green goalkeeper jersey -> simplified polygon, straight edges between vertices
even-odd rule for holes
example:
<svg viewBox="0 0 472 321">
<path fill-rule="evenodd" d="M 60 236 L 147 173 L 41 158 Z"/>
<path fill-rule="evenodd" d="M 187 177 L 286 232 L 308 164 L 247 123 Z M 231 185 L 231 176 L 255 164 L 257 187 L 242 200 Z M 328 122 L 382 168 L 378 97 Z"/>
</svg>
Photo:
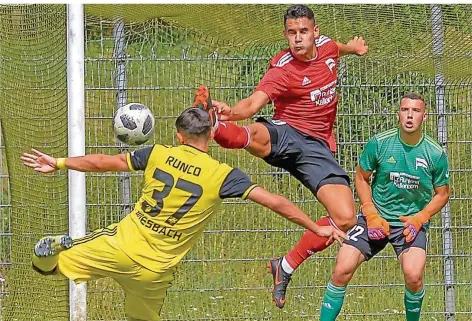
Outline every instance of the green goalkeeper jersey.
<svg viewBox="0 0 472 321">
<path fill-rule="evenodd" d="M 373 201 L 379 213 L 383 217 L 393 226 L 402 226 L 403 224 L 398 217 L 413 215 L 423 209 L 431 200 L 434 194 L 434 188 L 449 184 L 448 158 L 446 154 L 439 144 L 427 135 L 423 135 L 419 143 L 413 146 L 403 142 L 400 137 L 399 129 L 392 129 L 376 135 L 369 140 L 360 158 L 360 167 L 366 171 L 373 172 L 372 193 Z"/>
</svg>

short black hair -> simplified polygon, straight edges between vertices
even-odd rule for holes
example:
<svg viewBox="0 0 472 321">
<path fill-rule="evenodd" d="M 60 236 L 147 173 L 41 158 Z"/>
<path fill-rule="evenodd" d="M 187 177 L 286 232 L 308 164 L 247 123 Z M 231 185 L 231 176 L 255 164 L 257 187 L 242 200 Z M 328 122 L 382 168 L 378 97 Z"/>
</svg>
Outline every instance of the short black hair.
<svg viewBox="0 0 472 321">
<path fill-rule="evenodd" d="M 308 7 L 305 5 L 300 4 L 296 4 L 289 7 L 284 15 L 284 24 L 285 26 L 287 20 L 290 19 L 294 19 L 301 18 L 305 17 L 309 19 L 315 24 L 315 19 L 313 11 Z"/>
<path fill-rule="evenodd" d="M 421 100 L 426 108 L 426 103 L 423 96 L 420 94 L 413 92 L 409 92 L 405 94 L 404 94 L 401 100 L 406 99 L 417 100 Z"/>
<path fill-rule="evenodd" d="M 175 124 L 177 131 L 187 138 L 191 139 L 200 138 L 204 138 L 208 139 L 210 135 L 211 129 L 211 124 L 210 117 L 208 113 L 198 108 L 191 107 L 184 110 L 178 117 Z"/>
</svg>

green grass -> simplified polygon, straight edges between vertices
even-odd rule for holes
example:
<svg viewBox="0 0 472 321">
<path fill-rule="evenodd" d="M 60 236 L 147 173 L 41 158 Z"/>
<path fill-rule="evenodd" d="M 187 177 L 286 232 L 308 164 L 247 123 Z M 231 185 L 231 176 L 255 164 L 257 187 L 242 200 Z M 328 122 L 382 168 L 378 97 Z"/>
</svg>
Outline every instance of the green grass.
<svg viewBox="0 0 472 321">
<path fill-rule="evenodd" d="M 67 152 L 66 125 L 64 43 L 56 43 L 61 36 L 49 32 L 65 26 L 59 22 L 52 30 L 50 22 L 65 14 L 56 6 L 47 16 L 39 10 L 33 11 L 39 22 L 38 38 L 23 38 L 21 18 L 17 21 L 18 29 L 1 23 L 2 40 L 1 57 L 7 59 L 0 67 L 0 87 L 13 84 L 14 91 L 0 90 L 0 114 L 9 146 L 6 150 L 12 187 L 12 221 L 14 267 L 10 272 L 8 301 L 2 302 L 4 320 L 68 320 L 67 283 L 37 276 L 30 269 L 30 250 L 38 237 L 50 233 L 64 232 L 67 228 L 67 179 L 64 173 L 48 177 L 37 175 L 23 168 L 17 159 L 21 152 L 34 146 L 62 157 Z M 162 313 L 164 320 L 316 320 L 324 290 L 334 264 L 335 247 L 312 258 L 299 269 L 290 286 L 287 306 L 282 311 L 275 308 L 270 297 L 271 280 L 264 267 L 268 259 L 285 253 L 296 243 L 303 230 L 256 204 L 235 200 L 224 204 L 199 241 L 180 266 Z M 432 114 L 426 132 L 436 137 L 434 85 L 431 73 L 432 59 L 399 58 L 426 47 L 430 38 L 423 38 L 429 29 L 424 6 L 412 6 L 409 11 L 399 6 L 373 7 L 334 6 L 318 14 L 325 29 L 333 22 L 338 30 L 331 36 L 344 41 L 354 34 L 370 35 L 372 55 L 366 58 L 353 57 L 345 60 L 340 79 L 340 99 L 337 129 L 340 145 L 338 156 L 342 166 L 352 174 L 364 142 L 373 134 L 396 125 L 395 113 L 400 95 L 404 90 L 416 90 L 426 94 Z M 236 32 L 250 41 L 232 46 L 230 39 L 238 29 L 222 31 L 218 34 L 225 42 L 212 41 L 213 37 L 203 37 L 201 32 L 187 32 L 161 21 L 134 24 L 135 32 L 130 33 L 127 54 L 136 60 L 127 62 L 128 102 L 137 101 L 149 105 L 156 117 L 155 143 L 174 144 L 174 121 L 180 111 L 191 104 L 194 88 L 203 82 L 209 85 L 215 98 L 232 103 L 249 95 L 267 68 L 268 57 L 278 49 L 280 36 L 265 39 L 271 44 L 258 47 L 253 44 L 267 33 L 255 32 L 251 25 L 241 27 L 252 33 Z M 453 198 L 451 202 L 455 273 L 457 321 L 465 321 L 471 318 L 471 250 L 472 200 L 470 189 L 472 163 L 470 159 L 471 105 L 470 86 L 461 87 L 447 86 L 446 93 L 448 136 Z M 89 59 L 86 65 L 86 153 L 116 153 L 119 147 L 113 136 L 111 120 L 115 107 L 113 42 L 107 38 L 112 36 L 112 24 L 106 23 L 88 29 L 86 55 Z M 402 274 L 389 247 L 382 255 L 360 268 L 349 288 L 340 320 L 404 320 Z M 314 218 L 325 214 L 310 192 L 287 174 L 278 171 L 243 151 L 226 151 L 212 143 L 210 150 L 211 156 L 247 171 L 253 180 L 270 190 L 288 197 Z M 87 227 L 89 231 L 117 221 L 123 216 L 119 176 L 112 174 L 87 174 Z M 433 229 L 430 234 L 429 257 L 425 280 L 427 287 L 423 320 L 444 320 L 444 286 L 441 230 Z M 123 318 L 123 293 L 111 279 L 88 283 L 87 312 L 89 320 L 114 320 Z M 470 74 L 463 61 L 452 59 L 445 65 L 453 85 L 461 76 Z M 470 31 L 468 22 L 448 30 L 447 55 L 454 54 L 454 39 Z M 140 175 L 131 178 L 132 200 L 138 199 L 141 183 Z M 383 14 L 398 17 L 391 25 L 371 28 L 384 19 Z M 446 17 L 452 21 L 463 21 L 462 11 L 456 12 L 457 20 L 449 9 Z M 201 6 L 179 24 L 192 23 L 192 15 L 202 13 Z M 280 7 L 265 6 L 266 14 L 280 13 Z M 56 58 L 51 64 L 41 63 L 48 54 Z M 471 42 L 461 42 L 461 49 L 467 51 Z M 231 18 L 230 24 L 240 27 L 241 21 Z M 216 48 L 220 59 L 208 57 Z M 22 52 L 25 43 L 31 44 L 30 51 Z M 433 226 L 441 226 L 439 215 L 433 222 Z M 339 13 L 332 22 L 329 18 L 333 12 Z M 137 10 L 134 17 L 147 17 Z M 39 83 L 46 88 L 32 90 Z M 271 106 L 262 112 L 271 115 Z M 359 17 L 351 21 L 345 17 Z"/>
</svg>

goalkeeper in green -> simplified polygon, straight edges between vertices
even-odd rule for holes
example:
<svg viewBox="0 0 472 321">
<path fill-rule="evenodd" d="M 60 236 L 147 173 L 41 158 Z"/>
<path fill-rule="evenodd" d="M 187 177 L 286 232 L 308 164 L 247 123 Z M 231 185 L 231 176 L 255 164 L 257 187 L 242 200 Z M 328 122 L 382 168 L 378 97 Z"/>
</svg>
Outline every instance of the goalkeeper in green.
<svg viewBox="0 0 472 321">
<path fill-rule="evenodd" d="M 355 176 L 355 186 L 362 205 L 356 224 L 348 233 L 349 238 L 341 248 L 337 256 L 337 260 L 331 280 L 328 285 L 322 303 L 320 321 L 331 321 L 336 319 L 342 307 L 347 286 L 360 264 L 372 258 L 390 243 L 393 247 L 399 260 L 405 281 L 404 301 L 407 321 L 419 321 L 422 303 L 425 292 L 422 279 L 426 262 L 427 229 L 431 217 L 445 206 L 449 198 L 449 183 L 448 160 L 443 148 L 429 136 L 423 133 L 422 125 L 426 118 L 425 101 L 421 95 L 411 93 L 402 97 L 398 114 L 400 126 L 376 135 L 369 140 L 362 154 Z M 368 183 L 373 175 L 372 184 Z"/>
</svg>

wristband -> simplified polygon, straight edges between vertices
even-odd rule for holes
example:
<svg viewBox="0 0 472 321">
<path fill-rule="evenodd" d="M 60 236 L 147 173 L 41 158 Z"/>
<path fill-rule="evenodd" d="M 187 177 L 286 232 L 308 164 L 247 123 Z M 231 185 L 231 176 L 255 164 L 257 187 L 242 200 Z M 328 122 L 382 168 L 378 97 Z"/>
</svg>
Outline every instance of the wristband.
<svg viewBox="0 0 472 321">
<path fill-rule="evenodd" d="M 60 170 L 65 169 L 67 168 L 65 162 L 66 158 L 57 158 L 56 161 L 56 168 Z"/>
</svg>

